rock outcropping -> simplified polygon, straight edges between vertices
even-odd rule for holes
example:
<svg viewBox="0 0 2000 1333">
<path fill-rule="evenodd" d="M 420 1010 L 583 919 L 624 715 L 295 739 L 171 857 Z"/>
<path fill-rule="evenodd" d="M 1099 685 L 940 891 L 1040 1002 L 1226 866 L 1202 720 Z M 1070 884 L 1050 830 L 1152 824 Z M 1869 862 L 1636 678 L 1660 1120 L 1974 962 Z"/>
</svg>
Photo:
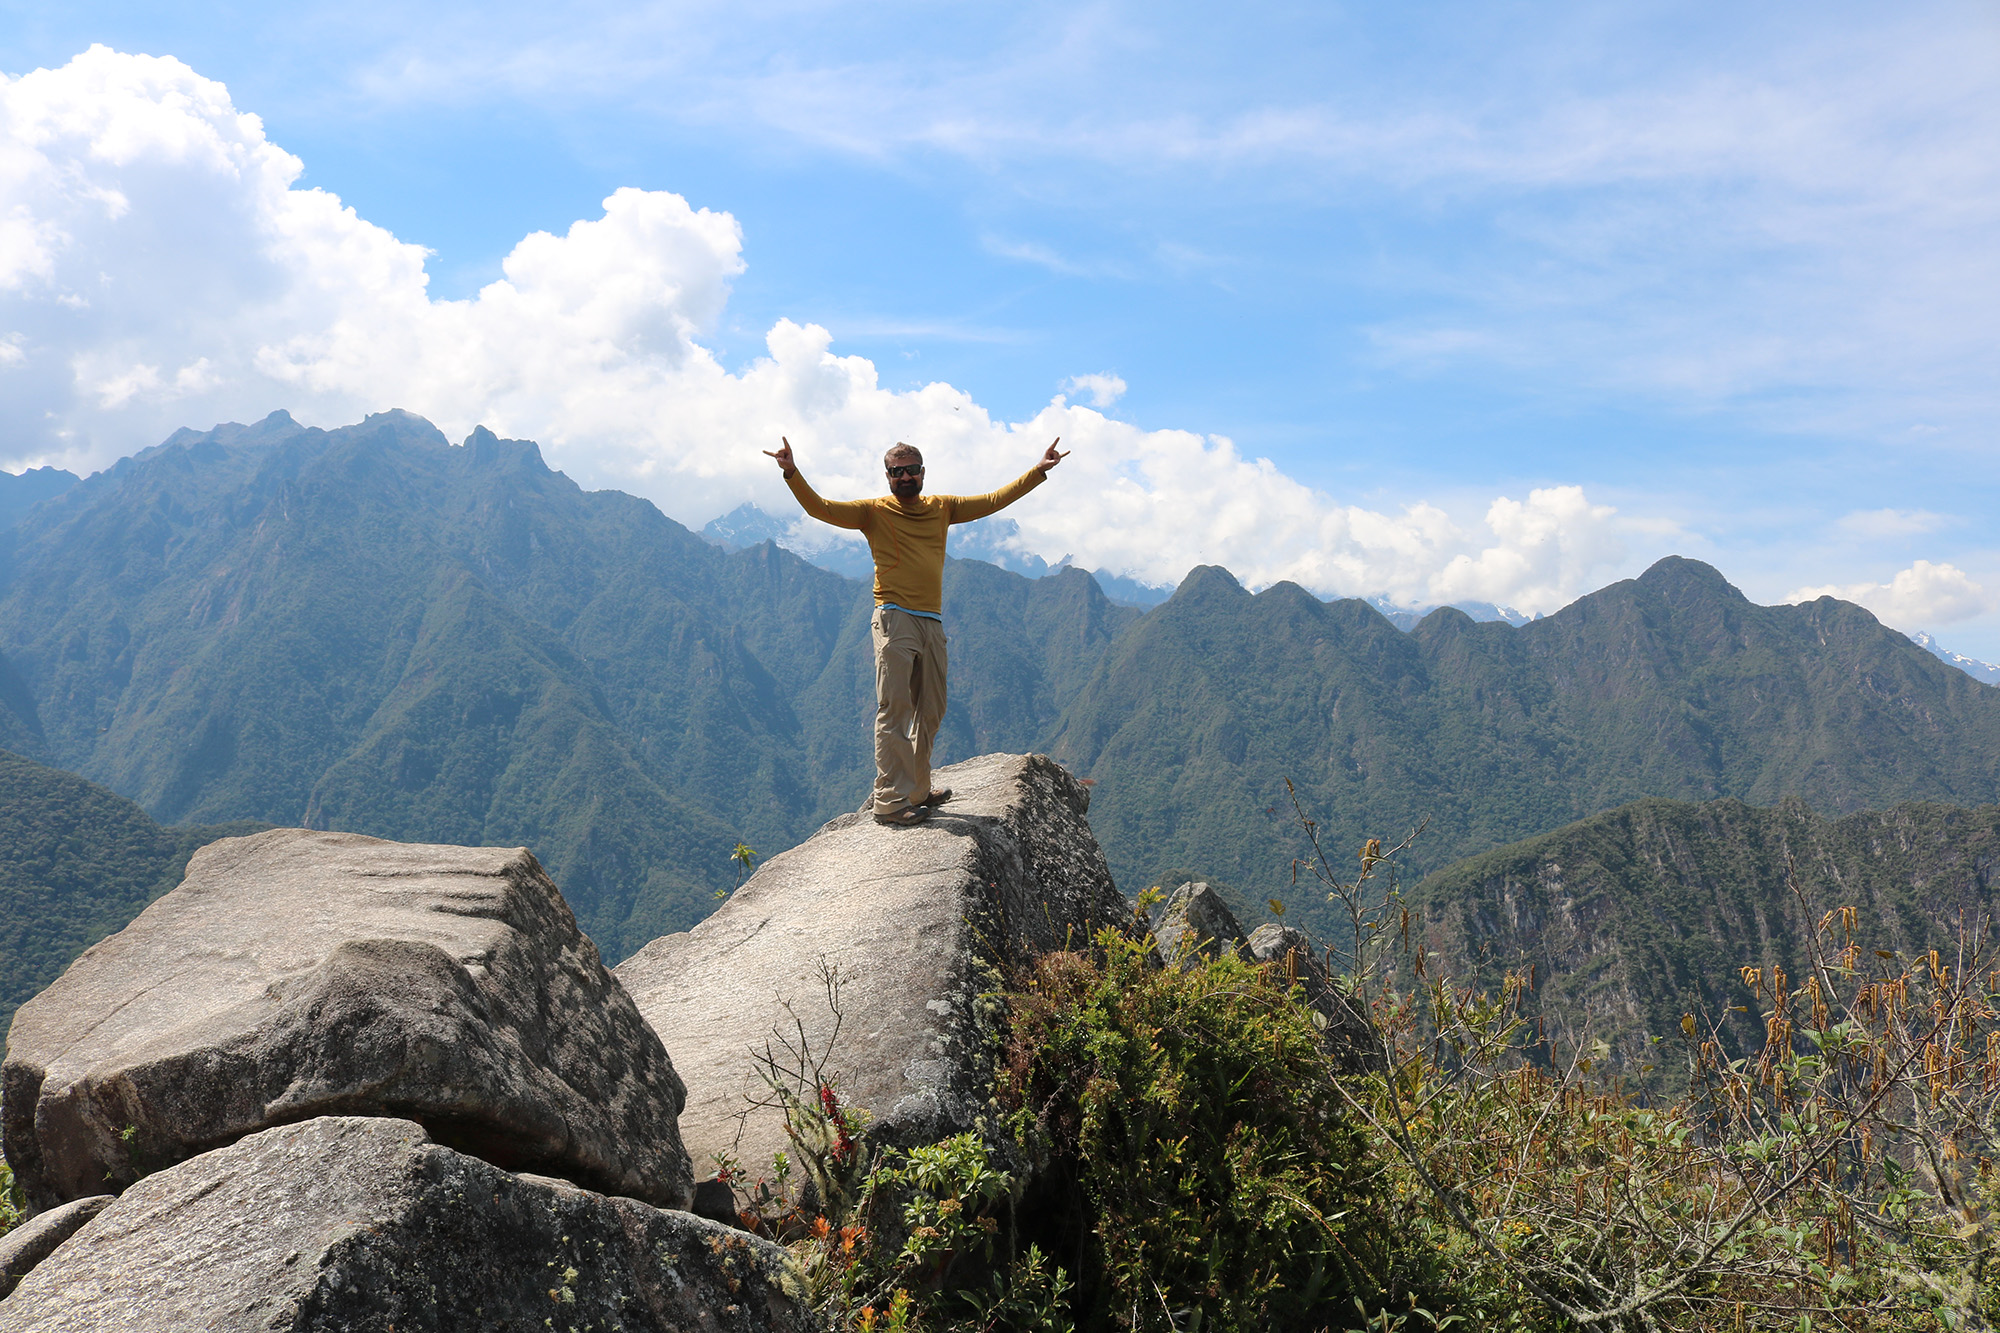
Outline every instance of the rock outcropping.
<svg viewBox="0 0 2000 1333">
<path fill-rule="evenodd" d="M 811 1322 L 802 1301 L 786 1293 L 783 1250 L 741 1232 L 633 1200 L 590 1193 L 558 1180 L 514 1175 L 431 1142 L 418 1124 L 396 1119 L 328 1117 L 268 1130 L 153 1175 L 135 1184 L 31 1273 L 0 1307 L 0 1333 L 99 1333 L 103 1330 L 281 1329 L 293 1333 L 349 1333 L 353 1330 L 623 1329 L 630 1333 L 805 1333 Z"/>
<path fill-rule="evenodd" d="M 697 1163 L 730 1150 L 751 1170 L 767 1169 L 773 1153 L 788 1146 L 780 1114 L 750 1103 L 762 1090 L 751 1061 L 778 1033 L 825 1056 L 846 1101 L 874 1113 L 869 1133 L 878 1143 L 925 1143 L 971 1127 L 990 1089 L 992 1016 L 981 1004 L 1012 968 L 1045 951 L 1085 945 L 1098 928 L 1130 919 L 1085 818 L 1089 793 L 1058 765 L 1042 756 L 988 755 L 938 771 L 935 780 L 957 794 L 926 823 L 912 827 L 880 827 L 866 813 L 835 818 L 804 844 L 771 859 L 712 916 L 688 932 L 657 939 L 618 967 L 617 975 L 675 1056 L 690 1088 L 680 1130 Z M 822 978 L 822 964 L 839 976 L 839 1037 Z"/>
<path fill-rule="evenodd" d="M 1152 935 L 1163 960 L 1187 969 L 1197 966 L 1202 959 L 1215 957 L 1228 950 L 1249 961 L 1251 954 L 1240 924 L 1221 896 L 1204 881 L 1180 885 L 1163 905 L 1159 923 L 1153 927 Z"/>
<path fill-rule="evenodd" d="M 1251 932 L 1245 946 L 1252 961 L 1275 968 L 1301 995 L 1318 1016 L 1329 1052 L 1336 1058 L 1344 1074 L 1384 1068 L 1385 1060 L 1379 1031 L 1336 980 L 1303 931 L 1267 922 Z"/>
<path fill-rule="evenodd" d="M 1245 937 L 1240 923 L 1221 896 L 1203 881 L 1183 884 L 1168 898 L 1152 934 L 1163 961 L 1189 969 L 1227 952 L 1255 965 L 1272 969 L 1317 1015 L 1315 1021 L 1324 1034 L 1327 1049 L 1345 1073 L 1354 1073 L 1381 1067 L 1383 1059 L 1378 1031 L 1340 986 L 1304 931 L 1274 923 L 1265 923 Z"/>
<path fill-rule="evenodd" d="M 54 985 L 19 1010 L 8 1038 L 0 1141 L 28 1198 L 38 1209 L 125 1186 L 142 1175 L 280 1124 L 328 1115 L 400 1116 L 421 1122 L 436 1139 L 509 1169 L 538 1171 L 672 1208 L 688 1203 L 693 1176 L 675 1124 L 685 1092 L 666 1051 L 578 927 L 561 895 L 527 850 L 397 844 L 351 834 L 289 829 L 215 842 L 195 855 L 183 883 L 122 931 L 90 948 Z"/>
</svg>

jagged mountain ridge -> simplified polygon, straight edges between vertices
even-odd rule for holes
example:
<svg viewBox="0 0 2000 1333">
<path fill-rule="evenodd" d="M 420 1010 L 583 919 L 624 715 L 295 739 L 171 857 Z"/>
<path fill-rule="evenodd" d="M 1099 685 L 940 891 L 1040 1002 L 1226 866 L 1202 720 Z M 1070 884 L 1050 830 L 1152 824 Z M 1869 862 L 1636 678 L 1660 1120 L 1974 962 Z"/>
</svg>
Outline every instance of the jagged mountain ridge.
<svg viewBox="0 0 2000 1333">
<path fill-rule="evenodd" d="M 2000 685 L 2000 664 L 1985 662 L 1951 650 L 1938 643 L 1935 638 L 1926 632 L 1917 632 L 1910 635 L 1911 640 L 1941 660 L 1964 671 L 1975 679 L 1991 685 Z"/>
<path fill-rule="evenodd" d="M 79 480 L 75 474 L 50 466 L 24 470 L 17 474 L 0 471 L 0 529 L 9 526 L 39 503 L 63 492 Z"/>
<path fill-rule="evenodd" d="M 1204 867 L 1251 895 L 1288 882 L 1299 839 L 1283 779 L 1293 778 L 1305 808 L 1338 844 L 1403 833 L 1428 815 L 1432 823 L 1410 857 L 1417 873 L 1645 796 L 1700 800 L 1728 796 L 1769 805 L 1791 795 L 1833 814 L 1921 799 L 1975 805 L 2000 800 L 2000 694 L 1931 657 L 1861 608 L 1827 598 L 1800 606 L 1756 607 L 1706 564 L 1671 557 L 1540 620 L 1516 627 L 1440 608 L 1405 635 L 1361 601 L 1321 602 L 1292 584 L 1251 595 L 1220 569 L 1196 570 L 1170 601 L 1122 638 L 1065 716 L 1055 752 L 1104 780 L 1092 816 L 1123 884 L 1167 865 Z"/>
<path fill-rule="evenodd" d="M 729 881 L 727 851 L 739 837 L 771 853 L 860 801 L 870 774 L 867 590 L 768 544 L 726 553 L 629 495 L 582 491 L 527 445 L 480 432 L 456 447 L 419 418 L 389 412 L 336 432 L 305 429 L 286 417 L 177 436 L 46 503 L 0 537 L 0 640 L 43 757 L 132 796 L 165 821 L 265 818 L 420 840 L 527 843 L 543 857 L 611 958 L 700 917 Z M 1923 798 L 1975 805 L 2000 799 L 2000 698 L 1846 603 L 1757 608 L 1705 564 L 1673 559 L 1519 628 L 1438 609 L 1407 634 L 1358 599 L 1326 603 L 1287 583 L 1251 596 L 1221 569 L 1196 570 L 1165 604 L 1148 611 L 1114 605 L 1081 570 L 1031 580 L 973 561 L 947 565 L 954 698 L 938 757 L 1043 748 L 1098 782 L 1092 818 L 1122 885 L 1135 890 L 1167 866 L 1195 867 L 1250 896 L 1295 898 L 1294 919 L 1325 926 L 1321 905 L 1288 889 L 1300 846 L 1283 782 L 1290 776 L 1337 848 L 1433 819 L 1411 863 L 1423 871 L 1640 797 L 1802 799 L 1832 813 Z"/>
<path fill-rule="evenodd" d="M 536 447 L 478 432 L 456 447 L 420 418 L 389 412 L 337 431 L 303 428 L 281 412 L 255 425 L 183 433 L 74 487 L 0 535 L 0 648 L 19 676 L 47 759 L 132 797 L 168 822 L 247 818 L 341 828 L 408 840 L 526 844 L 538 851 L 611 957 L 700 918 L 729 879 L 728 851 L 738 839 L 774 852 L 862 799 L 871 773 L 867 590 L 769 546 L 724 553 L 630 495 L 582 490 L 544 465 Z M 941 742 L 947 754 L 1026 748 L 1134 612 L 1111 606 L 1082 573 L 1031 582 L 963 562 L 952 567 L 958 701 Z M 1024 624 L 1050 627 L 1046 653 L 1017 633 Z"/>
</svg>

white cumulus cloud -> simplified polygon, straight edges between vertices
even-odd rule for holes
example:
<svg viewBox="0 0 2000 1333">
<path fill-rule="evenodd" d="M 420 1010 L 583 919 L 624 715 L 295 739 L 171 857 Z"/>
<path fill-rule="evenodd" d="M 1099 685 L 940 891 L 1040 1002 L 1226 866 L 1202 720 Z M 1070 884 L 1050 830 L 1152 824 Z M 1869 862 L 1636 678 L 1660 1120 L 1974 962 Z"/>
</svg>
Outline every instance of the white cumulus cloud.
<svg viewBox="0 0 2000 1333">
<path fill-rule="evenodd" d="M 1797 603 L 1828 595 L 1865 606 L 1886 624 L 1907 631 L 1974 618 L 2000 608 L 2000 602 L 1955 565 L 1919 560 L 1886 583 L 1865 583 L 1800 588 L 1787 595 L 1785 601 Z"/>
<path fill-rule="evenodd" d="M 1087 397 L 1091 406 L 1101 409 L 1111 406 L 1126 392 L 1128 385 L 1122 377 L 1107 372 L 1074 376 L 1068 379 L 1061 386 L 1066 393 Z"/>
<path fill-rule="evenodd" d="M 422 248 L 400 240 L 324 191 L 296 188 L 302 167 L 216 84 L 178 61 L 93 48 L 64 66 L 0 81 L 0 443 L 0 464 L 99 467 L 182 426 L 256 417 L 283 405 L 304 420 L 333 426 L 394 405 L 424 414 L 456 438 L 478 424 L 543 443 L 551 462 L 589 486 L 615 486 L 651 498 L 676 519 L 697 524 L 748 499 L 781 514 L 792 505 L 763 450 L 788 435 L 806 471 L 828 495 L 878 494 L 880 449 L 897 438 L 921 443 L 940 489 L 983 491 L 1020 472 L 1058 435 L 1073 452 L 1048 485 L 1010 513 L 1016 549 L 1166 584 L 1200 562 L 1225 565 L 1253 587 L 1291 578 L 1322 594 L 1385 595 L 1406 605 L 1473 599 L 1552 611 L 1623 560 L 1636 525 L 1571 485 L 1495 499 L 1475 518 L 1419 503 L 1388 513 L 1339 502 L 1216 436 L 1141 428 L 1101 414 L 1126 388 L 1115 374 L 1080 375 L 1065 386 L 1092 406 L 1057 397 L 1027 421 L 998 422 L 960 390 L 940 382 L 902 393 L 883 388 L 871 361 L 835 353 L 828 330 L 781 319 L 766 335 L 766 355 L 731 371 L 704 344 L 744 266 L 736 219 L 666 192 L 621 188 L 604 201 L 602 216 L 524 238 L 502 264 L 503 277 L 464 301 L 431 298 Z"/>
</svg>

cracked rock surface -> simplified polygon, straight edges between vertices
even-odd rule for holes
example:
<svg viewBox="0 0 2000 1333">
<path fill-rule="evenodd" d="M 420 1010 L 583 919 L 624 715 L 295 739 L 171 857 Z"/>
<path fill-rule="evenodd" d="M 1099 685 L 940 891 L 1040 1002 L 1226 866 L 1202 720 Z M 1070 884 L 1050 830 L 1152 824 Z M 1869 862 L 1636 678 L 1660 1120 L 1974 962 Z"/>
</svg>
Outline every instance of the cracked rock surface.
<svg viewBox="0 0 2000 1333">
<path fill-rule="evenodd" d="M 656 939 L 619 966 L 616 974 L 675 1056 L 690 1091 L 679 1125 L 691 1155 L 704 1169 L 717 1151 L 733 1150 L 752 1175 L 768 1171 L 773 1153 L 788 1148 L 781 1116 L 747 1101 L 762 1091 L 752 1058 L 778 1032 L 797 1042 L 797 1021 L 813 1051 L 827 1054 L 846 1102 L 872 1112 L 871 1139 L 908 1147 L 969 1129 L 990 1095 L 992 1016 L 981 1004 L 1011 970 L 1042 952 L 1086 944 L 1098 928 L 1130 918 L 1085 817 L 1089 793 L 1055 762 L 1043 756 L 994 754 L 939 769 L 933 780 L 956 794 L 923 825 L 885 828 L 863 813 L 836 818 L 801 845 L 768 860 L 718 911 L 690 931 Z M 836 1040 L 820 973 L 821 962 L 838 969 L 843 1020 Z"/>
<path fill-rule="evenodd" d="M 432 1142 L 414 1121 L 368 1117 L 327 1117 L 272 1129 L 142 1179 L 33 1269 L 0 1308 L 0 1333 L 81 1333 L 102 1330 L 348 1333 L 485 1333 L 490 1330 L 624 1330 L 628 1333 L 807 1333 L 808 1311 L 787 1293 L 782 1249 L 685 1213 L 582 1190 L 563 1181 L 514 1175 Z"/>
<path fill-rule="evenodd" d="M 436 1139 L 512 1170 L 533 1170 L 672 1208 L 688 1202 L 693 1175 L 675 1124 L 685 1092 L 666 1051 L 582 932 L 556 887 L 527 850 L 402 844 L 347 833 L 286 829 L 212 843 L 192 857 L 183 884 L 148 907 L 129 927 L 88 949 L 55 983 L 16 1012 L 1 1073 L 0 1144 L 36 1209 L 130 1185 L 138 1177 L 276 1125 L 327 1115 L 394 1115 L 422 1122 Z"/>
</svg>

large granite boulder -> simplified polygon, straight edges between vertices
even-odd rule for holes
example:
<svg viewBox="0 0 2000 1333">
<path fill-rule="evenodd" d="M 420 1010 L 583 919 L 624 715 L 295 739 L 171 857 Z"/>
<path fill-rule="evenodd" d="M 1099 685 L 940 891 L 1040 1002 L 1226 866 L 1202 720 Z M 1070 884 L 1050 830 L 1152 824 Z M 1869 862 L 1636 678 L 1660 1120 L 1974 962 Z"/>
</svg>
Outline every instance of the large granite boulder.
<svg viewBox="0 0 2000 1333">
<path fill-rule="evenodd" d="M 744 1233 L 634 1200 L 587 1192 L 563 1181 L 514 1175 L 434 1143 L 414 1121 L 331 1116 L 268 1130 L 142 1179 L 33 1270 L 0 1306 L 0 1333 L 98 1333 L 102 1330 L 284 1330 L 291 1333 L 478 1333 L 556 1329 L 741 1333 L 806 1333 L 809 1312 L 785 1290 L 784 1250 Z"/>
<path fill-rule="evenodd" d="M 675 1126 L 685 1092 L 664 1047 L 602 962 L 552 883 L 527 850 L 398 844 L 351 834 L 292 829 L 218 841 L 193 856 L 184 883 L 78 959 L 59 980 L 16 1012 L 1 1073 L 0 1144 L 36 1208 L 124 1187 L 144 1174 L 274 1125 L 337 1113 L 403 1116 L 423 1123 L 438 1140 L 511 1169 L 535 1170 L 670 1207 L 689 1200 L 693 1173 Z"/>
<path fill-rule="evenodd" d="M 787 1143 L 781 1115 L 750 1102 L 764 1091 L 752 1058 L 778 1035 L 825 1057 L 847 1102 L 872 1112 L 872 1139 L 907 1146 L 971 1129 L 990 1093 L 995 1012 L 983 1002 L 1017 967 L 1043 952 L 1086 945 L 1100 927 L 1130 919 L 1086 819 L 1088 791 L 1047 757 L 995 754 L 939 770 L 934 781 L 954 788 L 955 798 L 920 826 L 884 827 L 864 813 L 835 818 L 802 845 L 768 860 L 717 912 L 688 932 L 656 939 L 617 967 L 618 976 L 652 1025 L 673 1048 L 690 1090 L 680 1129 L 697 1163 L 732 1150 L 748 1170 L 763 1170 Z M 823 963 L 840 977 L 838 1039 L 821 972 Z"/>
<path fill-rule="evenodd" d="M 0 1299 L 8 1295 L 33 1268 L 58 1248 L 114 1200 L 114 1196 L 102 1195 L 75 1200 L 43 1212 L 19 1224 L 0 1238 Z"/>
<path fill-rule="evenodd" d="M 1229 950 L 1248 961 L 1251 955 L 1241 925 L 1220 894 L 1205 882 L 1193 882 L 1180 885 L 1169 897 L 1151 934 L 1163 960 L 1186 969 Z"/>
</svg>

